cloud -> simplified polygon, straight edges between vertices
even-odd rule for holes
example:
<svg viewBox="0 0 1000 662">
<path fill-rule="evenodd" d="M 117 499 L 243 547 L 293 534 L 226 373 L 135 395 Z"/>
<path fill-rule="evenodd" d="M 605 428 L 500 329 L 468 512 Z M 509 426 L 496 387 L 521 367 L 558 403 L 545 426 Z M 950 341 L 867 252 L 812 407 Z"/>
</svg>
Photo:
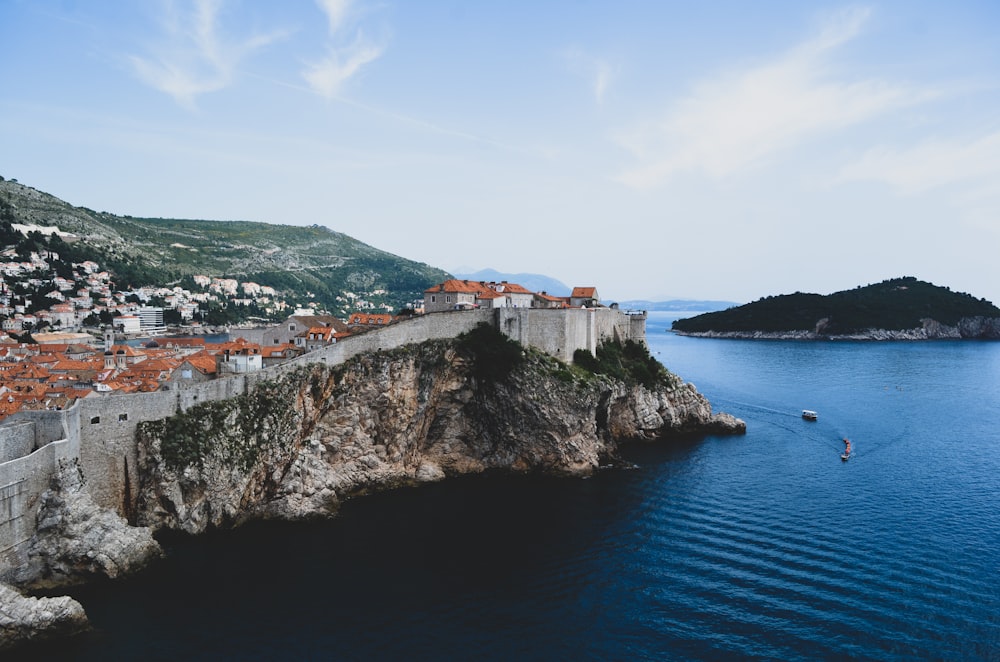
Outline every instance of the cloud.
<svg viewBox="0 0 1000 662">
<path fill-rule="evenodd" d="M 955 183 L 978 184 L 991 184 L 1000 181 L 1000 131 L 963 141 L 951 140 L 931 140 L 907 149 L 897 150 L 881 147 L 870 150 L 855 162 L 846 166 L 841 171 L 837 181 L 863 180 L 880 181 L 888 184 L 902 194 L 913 194 Z"/>
<path fill-rule="evenodd" d="M 344 22 L 352 0 L 316 0 L 320 8 L 327 16 L 330 34 L 334 34 L 338 32 Z"/>
<path fill-rule="evenodd" d="M 813 136 L 864 122 L 894 110 L 926 100 L 933 94 L 877 80 L 835 79 L 829 72 L 827 61 L 833 52 L 859 35 L 871 12 L 864 9 L 849 9 L 829 18 L 817 34 L 775 60 L 704 81 L 666 112 L 662 119 L 623 131 L 617 137 L 620 144 L 633 153 L 640 163 L 616 179 L 634 188 L 654 188 L 681 172 L 696 171 L 719 179 L 756 165 Z"/>
<path fill-rule="evenodd" d="M 240 39 L 231 40 L 222 34 L 217 21 L 223 0 L 194 0 L 188 6 L 188 11 L 179 10 L 176 2 L 167 2 L 161 19 L 165 40 L 154 48 L 154 54 L 149 57 L 131 56 L 130 61 L 137 76 L 148 85 L 170 95 L 182 106 L 193 108 L 197 97 L 202 94 L 219 90 L 229 85 L 238 66 L 246 57 L 283 36 L 279 33 L 264 35 L 253 35 Z"/>
<path fill-rule="evenodd" d="M 615 71 L 611 64 L 603 59 L 588 55 L 578 50 L 571 50 L 564 53 L 564 58 L 572 72 L 588 80 L 596 101 L 602 103 L 614 76 Z"/>
<path fill-rule="evenodd" d="M 357 74 L 364 66 L 380 57 L 384 51 L 384 47 L 368 40 L 359 29 L 352 43 L 342 45 L 342 35 L 351 7 L 351 0 L 316 0 L 317 4 L 326 15 L 328 23 L 329 35 L 327 46 L 327 56 L 322 60 L 308 64 L 302 72 L 303 77 L 314 92 L 328 99 L 336 96 L 345 82 Z"/>
<path fill-rule="evenodd" d="M 313 91 L 326 98 L 334 98 L 344 83 L 353 76 L 365 65 L 381 56 L 383 51 L 381 47 L 370 44 L 359 38 L 354 44 L 345 48 L 330 47 L 328 55 L 324 60 L 311 64 L 303 71 L 302 75 Z"/>
</svg>

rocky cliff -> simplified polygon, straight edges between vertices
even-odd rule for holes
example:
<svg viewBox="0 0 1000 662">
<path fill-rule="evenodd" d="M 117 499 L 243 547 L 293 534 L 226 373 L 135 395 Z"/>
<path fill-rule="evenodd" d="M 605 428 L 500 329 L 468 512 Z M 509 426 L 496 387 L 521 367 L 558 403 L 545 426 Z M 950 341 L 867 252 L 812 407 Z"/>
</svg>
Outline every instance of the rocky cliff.
<svg viewBox="0 0 1000 662">
<path fill-rule="evenodd" d="M 134 572 L 163 554 L 149 528 L 133 527 L 115 513 L 98 507 L 85 491 L 77 464 L 62 466 L 47 490 L 41 495 L 37 531 L 30 541 L 26 554 L 27 562 L 5 574 L 8 581 L 23 588 L 34 589 L 61 587 L 99 578 L 113 578 Z M 81 604 L 69 597 L 37 598 L 22 595 L 10 586 L 0 584 L 0 651 L 45 639 L 71 635 L 89 628 L 88 619 Z"/>
<path fill-rule="evenodd" d="M 652 388 L 578 370 L 544 355 L 515 347 L 516 356 L 478 357 L 460 342 L 435 341 L 382 353 L 366 354 L 334 369 L 318 364 L 276 381 L 264 383 L 240 397 L 223 403 L 207 403 L 167 420 L 140 428 L 140 483 L 136 522 L 150 527 L 178 529 L 193 533 L 261 517 L 300 518 L 333 514 L 344 499 L 375 490 L 488 471 L 539 472 L 571 476 L 587 476 L 615 457 L 619 443 L 631 440 L 652 440 L 688 432 L 743 433 L 746 425 L 726 414 L 713 414 L 709 402 L 692 387 L 672 375 Z"/>
</svg>

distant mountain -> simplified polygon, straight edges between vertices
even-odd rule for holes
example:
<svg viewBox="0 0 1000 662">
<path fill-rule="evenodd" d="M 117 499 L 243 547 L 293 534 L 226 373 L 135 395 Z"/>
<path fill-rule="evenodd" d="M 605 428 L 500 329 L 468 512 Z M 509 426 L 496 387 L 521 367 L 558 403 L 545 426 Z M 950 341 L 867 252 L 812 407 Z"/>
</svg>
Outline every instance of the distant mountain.
<svg viewBox="0 0 1000 662">
<path fill-rule="evenodd" d="M 636 310 L 682 312 L 716 311 L 738 306 L 737 302 L 709 300 L 672 299 L 664 301 L 630 300 L 617 302 L 621 308 Z"/>
<path fill-rule="evenodd" d="M 545 292 L 553 296 L 567 296 L 571 294 L 572 288 L 556 279 L 541 274 L 521 273 L 505 273 L 489 268 L 470 273 L 458 273 L 454 274 L 455 279 L 494 282 L 506 281 L 518 284 L 533 292 Z"/>
<path fill-rule="evenodd" d="M 968 326 L 968 320 L 981 320 L 971 325 L 980 328 L 982 319 L 1000 318 L 1000 309 L 988 301 L 909 277 L 903 277 L 828 295 L 800 293 L 768 297 L 737 307 L 678 320 L 673 323 L 673 330 L 690 333 L 736 333 L 740 334 L 802 332 L 827 336 L 842 336 L 862 333 L 872 330 L 898 331 L 927 328 L 926 320 L 951 327 Z M 968 335 L 980 333 L 969 330 Z"/>
<path fill-rule="evenodd" d="M 250 281 L 296 295 L 301 303 L 318 302 L 335 314 L 347 313 L 360 300 L 398 308 L 423 296 L 424 289 L 449 277 L 445 271 L 382 251 L 346 235 L 317 224 L 309 226 L 292 226 L 242 221 L 188 220 L 123 216 L 76 207 L 53 196 L 13 181 L 0 179 L 0 219 L 22 225 L 53 226 L 74 236 L 65 238 L 77 255 L 85 255 L 113 273 L 118 287 L 173 284 L 196 274 Z"/>
</svg>

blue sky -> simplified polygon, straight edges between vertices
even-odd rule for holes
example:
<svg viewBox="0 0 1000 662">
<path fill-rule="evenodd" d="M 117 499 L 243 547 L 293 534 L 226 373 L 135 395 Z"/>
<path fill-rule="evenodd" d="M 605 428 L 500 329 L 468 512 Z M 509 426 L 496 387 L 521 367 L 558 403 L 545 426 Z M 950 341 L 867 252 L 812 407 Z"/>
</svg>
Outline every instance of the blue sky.
<svg viewBox="0 0 1000 662">
<path fill-rule="evenodd" d="M 1000 3 L 875 1 L 871 3 L 600 1 L 531 2 L 264 0 L 1 0 L 0 10 L 0 174 L 82 206 L 120 214 L 325 225 L 388 251 L 453 271 L 491 267 L 502 271 L 546 273 L 571 285 L 596 285 L 605 299 L 690 297 L 745 301 L 795 291 L 826 293 L 908 274 L 1000 303 Z"/>
</svg>

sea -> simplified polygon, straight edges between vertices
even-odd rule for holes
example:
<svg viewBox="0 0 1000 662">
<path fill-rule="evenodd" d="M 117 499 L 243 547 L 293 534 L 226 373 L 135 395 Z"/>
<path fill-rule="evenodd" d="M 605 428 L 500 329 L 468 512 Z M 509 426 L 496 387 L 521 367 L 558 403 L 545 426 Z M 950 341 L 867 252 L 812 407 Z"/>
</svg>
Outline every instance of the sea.
<svg viewBox="0 0 1000 662">
<path fill-rule="evenodd" d="M 677 313 L 651 313 L 647 339 L 654 356 L 705 394 L 717 409 L 746 420 L 746 436 L 708 436 L 629 446 L 622 462 L 587 479 L 538 477 L 470 477 L 358 498 L 346 503 L 337 519 L 299 523 L 261 523 L 203 536 L 165 538 L 167 559 L 137 576 L 72 590 L 90 615 L 93 631 L 51 646 L 30 649 L 29 659 L 94 660 L 915 660 L 998 660 L 1000 650 L 1000 343 L 972 341 L 892 342 L 808 342 L 723 340 L 680 337 L 668 331 Z M 841 460 L 845 437 L 852 441 L 853 457 Z M 814 423 L 801 418 L 803 408 L 819 412 Z"/>
</svg>

